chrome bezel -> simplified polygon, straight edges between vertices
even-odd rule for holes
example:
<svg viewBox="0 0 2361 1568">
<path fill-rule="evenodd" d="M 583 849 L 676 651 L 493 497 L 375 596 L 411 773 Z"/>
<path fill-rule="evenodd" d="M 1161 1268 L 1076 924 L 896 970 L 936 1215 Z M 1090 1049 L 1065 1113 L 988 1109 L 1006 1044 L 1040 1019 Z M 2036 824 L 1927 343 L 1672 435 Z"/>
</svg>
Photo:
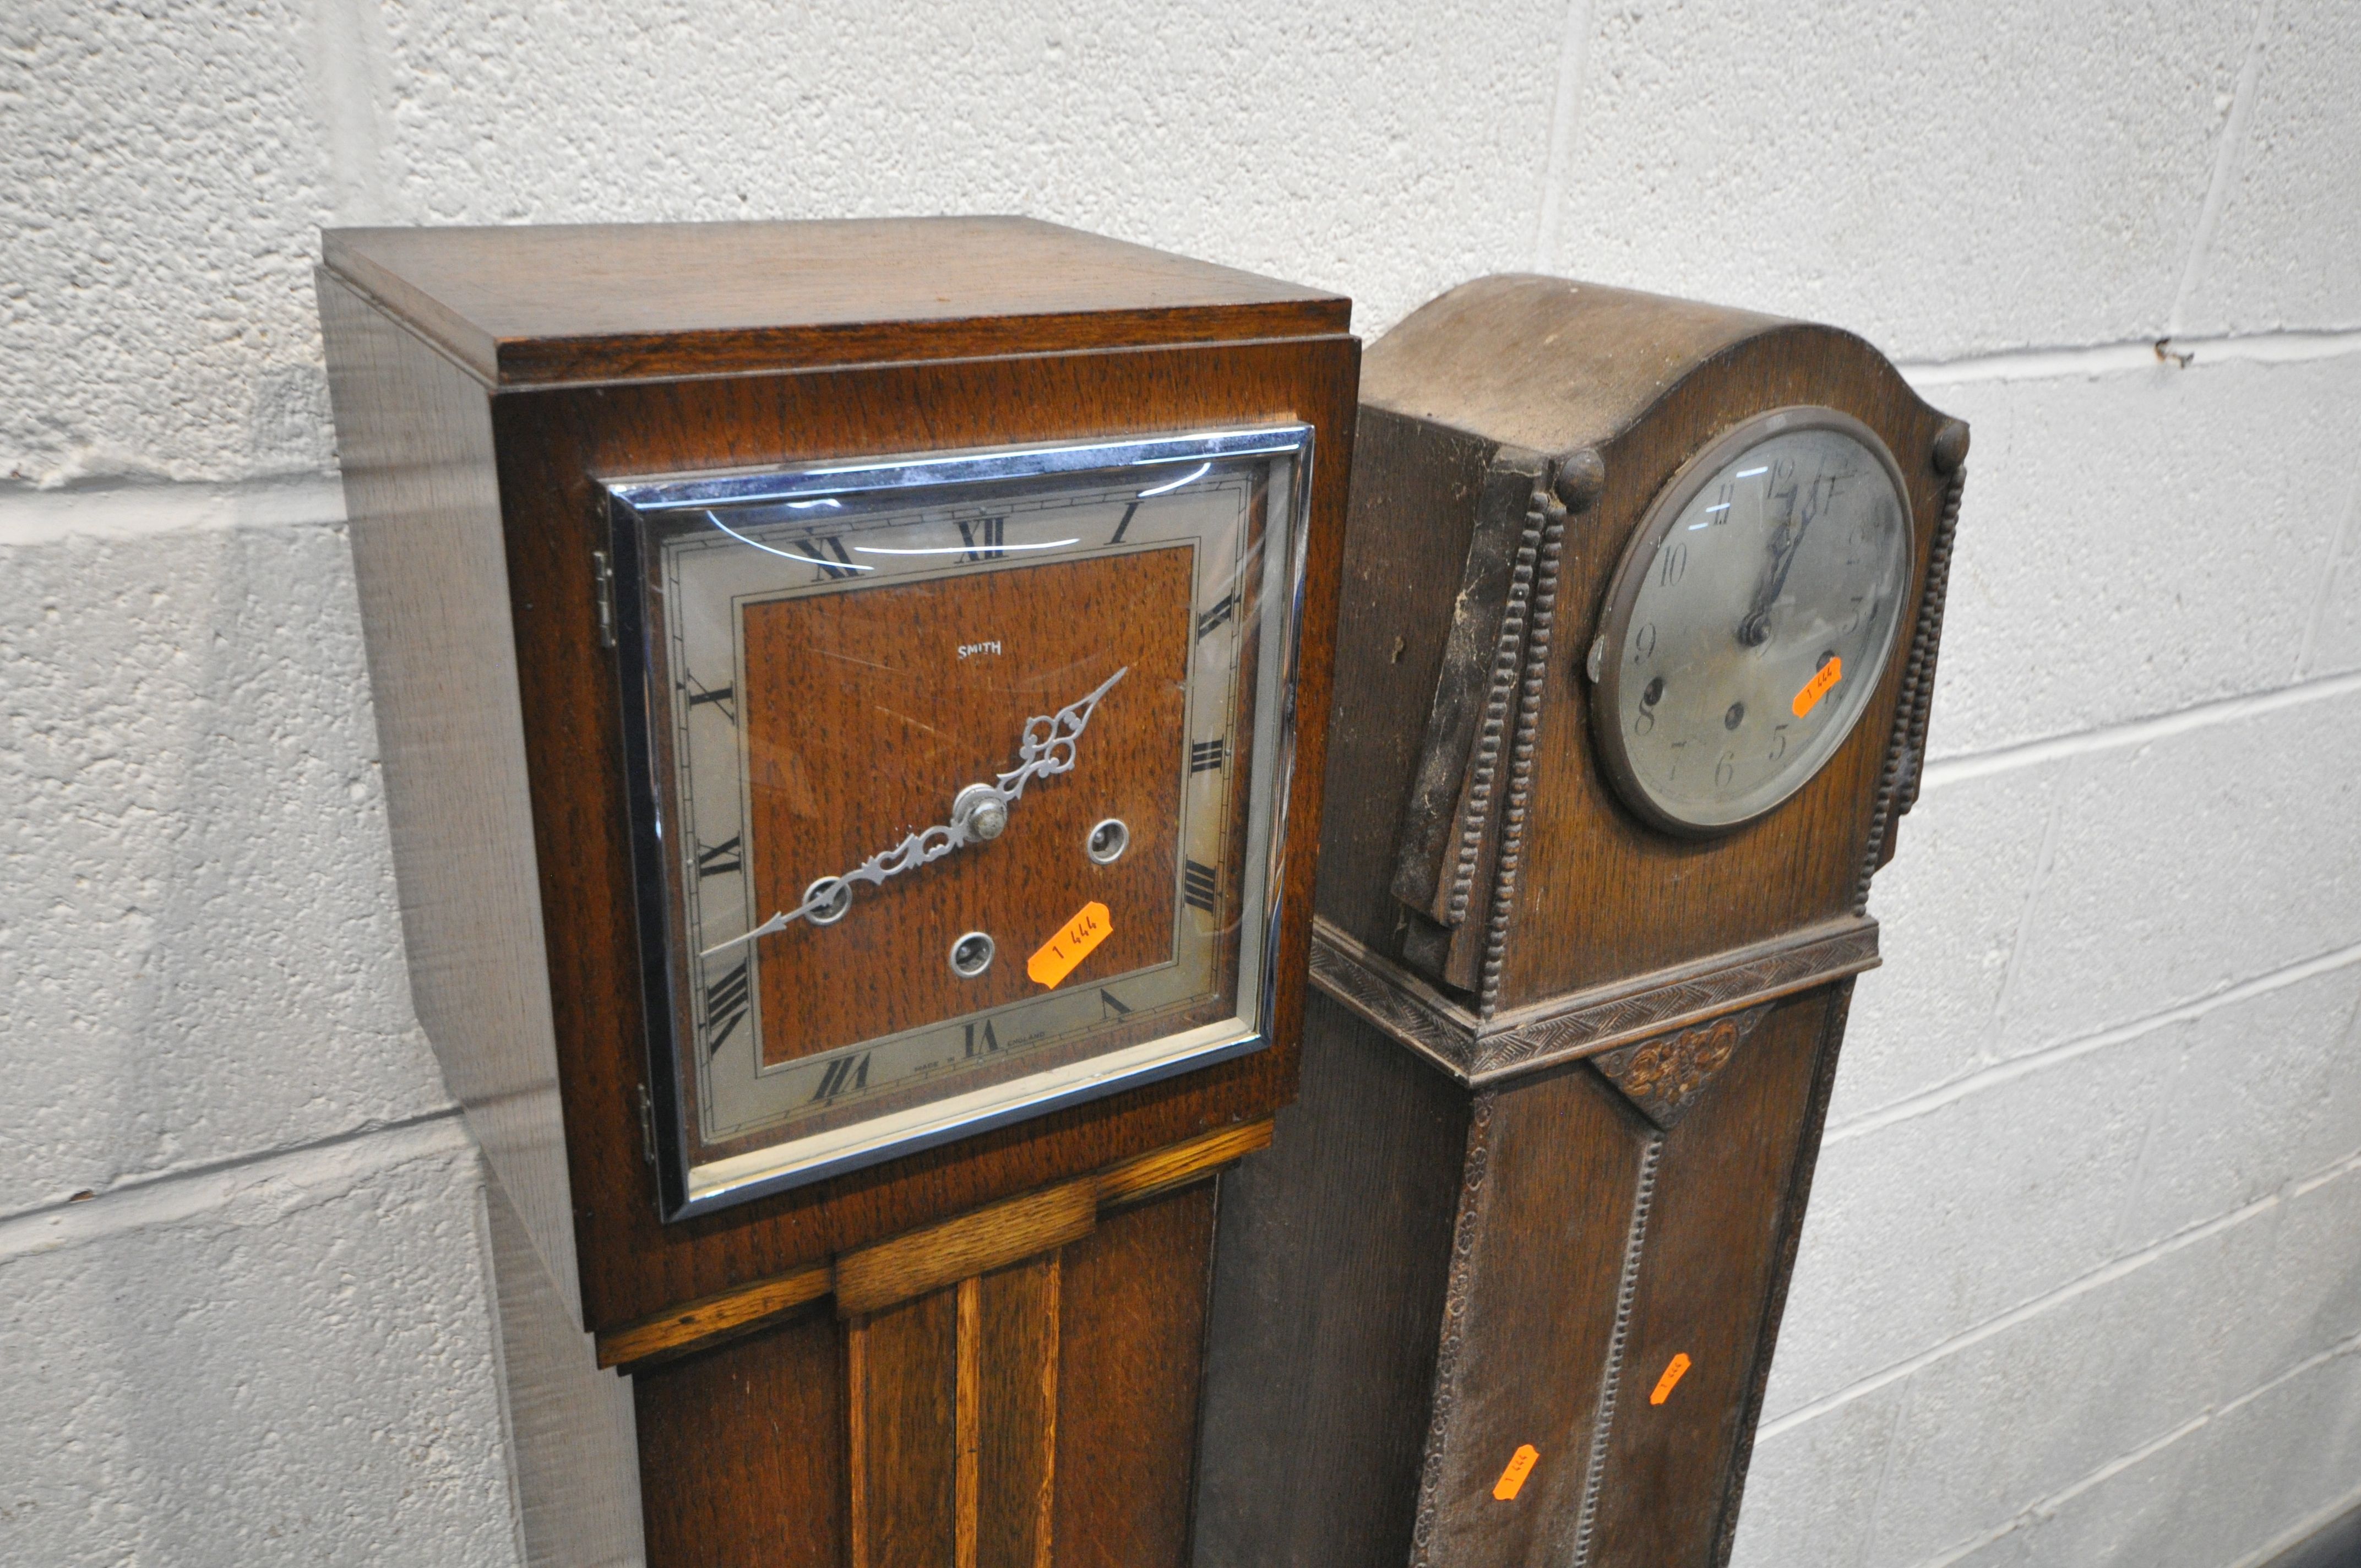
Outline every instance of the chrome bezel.
<svg viewBox="0 0 2361 1568">
<path fill-rule="evenodd" d="M 1289 806 L 1294 773 L 1297 691 L 1314 456 L 1312 426 L 1288 425 L 1124 440 L 1052 444 L 817 463 L 754 471 L 608 478 L 601 482 L 614 560 L 616 638 L 645 1028 L 643 1045 L 653 1120 L 659 1215 L 667 1222 L 690 1218 L 1250 1053 L 1268 1047 L 1277 1003 Z M 638 594 L 622 588 L 642 581 L 641 530 L 645 520 L 664 512 L 1052 477 L 1073 477 L 1259 456 L 1292 460 L 1286 512 L 1265 521 L 1254 724 L 1256 759 L 1247 806 L 1248 862 L 1241 905 L 1238 1007 L 1231 1018 L 856 1125 L 691 1168 L 688 1100 L 675 1067 L 675 939 L 667 892 L 663 790 L 656 776 L 648 617 Z"/>
</svg>

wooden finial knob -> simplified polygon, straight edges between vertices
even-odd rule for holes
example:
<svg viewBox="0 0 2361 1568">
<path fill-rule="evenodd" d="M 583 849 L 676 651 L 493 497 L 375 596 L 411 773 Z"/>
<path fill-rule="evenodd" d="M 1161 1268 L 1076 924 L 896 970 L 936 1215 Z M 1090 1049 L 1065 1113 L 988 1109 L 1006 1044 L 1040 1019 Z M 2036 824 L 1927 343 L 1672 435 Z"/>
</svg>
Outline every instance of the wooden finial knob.
<svg viewBox="0 0 2361 1568">
<path fill-rule="evenodd" d="M 1954 419 L 1947 421 L 1935 436 L 1931 450 L 1932 462 L 1938 472 L 1946 475 L 1957 472 L 1964 462 L 1970 444 L 1969 426 L 1963 422 Z"/>
<path fill-rule="evenodd" d="M 1556 495 L 1570 511 L 1580 512 L 1594 504 L 1603 490 L 1606 476 L 1603 460 L 1594 449 L 1581 448 L 1568 455 L 1560 461 L 1554 487 Z"/>
</svg>

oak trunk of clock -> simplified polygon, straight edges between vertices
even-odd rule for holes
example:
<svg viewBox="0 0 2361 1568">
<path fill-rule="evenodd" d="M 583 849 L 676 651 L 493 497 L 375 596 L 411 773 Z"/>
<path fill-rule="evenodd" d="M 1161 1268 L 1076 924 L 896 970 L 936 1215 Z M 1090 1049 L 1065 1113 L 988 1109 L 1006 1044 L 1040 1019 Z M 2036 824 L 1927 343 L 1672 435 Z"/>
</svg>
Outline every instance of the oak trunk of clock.
<svg viewBox="0 0 2361 1568">
<path fill-rule="evenodd" d="M 1259 1146 L 1294 1086 L 1357 350 L 1339 298 L 1019 219 L 333 232 L 318 280 L 417 1011 L 492 1166 L 491 1222 L 528 1552 L 537 1563 L 609 1560 L 636 1489 L 649 1562 L 915 1564 L 1185 1560 L 1217 1172 Z"/>
<path fill-rule="evenodd" d="M 1401 1563 L 1465 1568 L 1700 1568 L 1726 1562 L 1855 975 L 1877 962 L 1867 891 L 1917 789 L 1968 432 L 1923 403 L 1875 350 L 1842 331 L 1557 279 L 1474 281 L 1417 311 L 1368 351 L 1352 488 L 1301 1100 L 1279 1116 L 1276 1143 L 1224 1186 L 1196 1530 L 1202 1568 Z"/>
</svg>

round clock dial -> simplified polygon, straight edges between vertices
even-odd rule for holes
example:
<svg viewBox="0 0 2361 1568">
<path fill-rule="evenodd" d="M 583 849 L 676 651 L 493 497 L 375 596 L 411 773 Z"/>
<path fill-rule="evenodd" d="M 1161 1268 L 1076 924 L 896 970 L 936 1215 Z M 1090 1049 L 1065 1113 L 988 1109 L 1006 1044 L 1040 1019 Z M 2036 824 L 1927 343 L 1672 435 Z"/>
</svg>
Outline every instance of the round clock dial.
<svg viewBox="0 0 2361 1568">
<path fill-rule="evenodd" d="M 666 1015 L 653 1025 L 670 1210 L 683 1214 L 843 1169 L 1261 1043 L 1288 750 L 1285 717 L 1304 431 L 1293 428 L 1080 448 L 939 455 L 765 475 L 615 485 L 625 669 L 650 786 L 636 826 L 645 970 Z"/>
<path fill-rule="evenodd" d="M 1874 690 L 1896 637 L 1912 558 L 1909 514 L 1899 470 L 1877 437 L 1856 419 L 1825 409 L 1787 409 L 1755 417 L 1713 443 L 1681 470 L 1636 531 L 1610 592 L 1603 631 L 1591 654 L 1600 746 L 1610 776 L 1628 805 L 1655 826 L 1686 834 L 1726 830 L 1766 814 L 1806 784 L 1852 730 Z"/>
</svg>

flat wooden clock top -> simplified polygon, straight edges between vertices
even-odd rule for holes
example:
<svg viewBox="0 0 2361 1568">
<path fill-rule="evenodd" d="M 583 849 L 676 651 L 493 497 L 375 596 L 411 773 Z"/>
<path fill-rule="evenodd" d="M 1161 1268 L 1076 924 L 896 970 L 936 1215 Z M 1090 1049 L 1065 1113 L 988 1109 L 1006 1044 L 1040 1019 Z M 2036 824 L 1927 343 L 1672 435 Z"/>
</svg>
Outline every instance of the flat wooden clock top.
<svg viewBox="0 0 2361 1568">
<path fill-rule="evenodd" d="M 436 341 L 473 374 L 496 386 L 644 378 L 1341 333 L 1348 329 L 1349 302 L 1343 297 L 1020 216 L 950 216 L 922 219 L 327 230 L 324 265 Z"/>
</svg>

